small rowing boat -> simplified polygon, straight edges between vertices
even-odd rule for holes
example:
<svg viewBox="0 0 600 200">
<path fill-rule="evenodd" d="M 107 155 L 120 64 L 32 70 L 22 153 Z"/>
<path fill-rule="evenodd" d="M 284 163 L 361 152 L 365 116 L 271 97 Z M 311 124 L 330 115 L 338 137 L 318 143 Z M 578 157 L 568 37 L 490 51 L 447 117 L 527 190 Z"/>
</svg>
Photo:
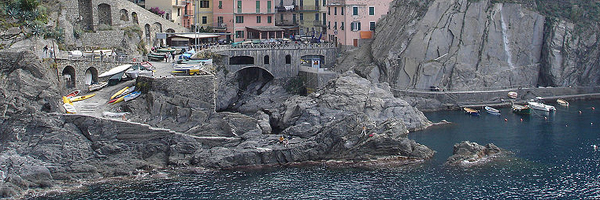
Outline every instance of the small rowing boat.
<svg viewBox="0 0 600 200">
<path fill-rule="evenodd" d="M 93 84 L 88 87 L 88 89 L 90 92 L 93 91 L 99 90 L 108 85 L 108 82 L 98 82 L 100 83 Z"/>
<path fill-rule="evenodd" d="M 501 115 L 499 110 L 492 107 L 486 106 L 484 107 L 487 113 L 494 115 Z"/>
<path fill-rule="evenodd" d="M 554 106 L 552 106 L 537 102 L 533 102 L 531 101 L 529 102 L 528 103 L 529 107 L 531 107 L 533 109 L 539 110 L 547 112 L 555 111 L 556 110 Z"/>
<path fill-rule="evenodd" d="M 516 92 L 508 92 L 508 97 L 512 99 L 516 99 L 518 95 L 518 93 Z"/>
<path fill-rule="evenodd" d="M 530 109 L 527 105 L 523 105 L 513 104 L 512 107 L 512 112 L 516 114 L 523 115 L 530 115 L 531 113 L 531 107 Z"/>
<path fill-rule="evenodd" d="M 562 106 L 568 107 L 569 106 L 569 102 L 563 99 L 557 99 L 557 103 Z"/>
<path fill-rule="evenodd" d="M 468 114 L 474 116 L 479 116 L 479 110 L 474 109 L 465 107 L 465 108 L 462 109 Z"/>
<path fill-rule="evenodd" d="M 66 95 L 67 98 L 70 98 L 78 95 L 81 91 L 80 90 L 76 90 Z"/>
</svg>

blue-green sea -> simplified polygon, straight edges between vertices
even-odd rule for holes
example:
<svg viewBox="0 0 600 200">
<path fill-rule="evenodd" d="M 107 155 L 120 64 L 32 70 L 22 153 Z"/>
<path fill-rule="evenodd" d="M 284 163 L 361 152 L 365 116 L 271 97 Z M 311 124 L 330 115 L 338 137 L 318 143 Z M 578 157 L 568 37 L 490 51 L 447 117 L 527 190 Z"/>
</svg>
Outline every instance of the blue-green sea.
<svg viewBox="0 0 600 200">
<path fill-rule="evenodd" d="M 509 108 L 503 108 L 501 117 L 483 113 L 478 117 L 466 115 L 459 111 L 449 111 L 426 113 L 427 118 L 435 122 L 445 119 L 454 124 L 435 127 L 423 131 L 411 132 L 409 137 L 437 151 L 433 159 L 420 164 L 395 168 L 378 169 L 332 168 L 325 166 L 295 167 L 280 167 L 257 170 L 212 172 L 177 176 L 169 179 L 154 179 L 142 181 L 122 181 L 87 186 L 73 192 L 43 197 L 61 199 L 509 199 L 600 199 L 600 149 L 596 151 L 592 145 L 600 145 L 600 109 L 600 101 L 571 102 L 570 108 L 556 105 L 557 111 L 553 113 L 534 112 L 531 116 L 521 116 L 510 113 Z M 492 143 L 513 153 L 484 164 L 465 168 L 449 167 L 442 164 L 452 153 L 454 144 L 462 141 L 470 141 L 482 144 Z"/>
</svg>

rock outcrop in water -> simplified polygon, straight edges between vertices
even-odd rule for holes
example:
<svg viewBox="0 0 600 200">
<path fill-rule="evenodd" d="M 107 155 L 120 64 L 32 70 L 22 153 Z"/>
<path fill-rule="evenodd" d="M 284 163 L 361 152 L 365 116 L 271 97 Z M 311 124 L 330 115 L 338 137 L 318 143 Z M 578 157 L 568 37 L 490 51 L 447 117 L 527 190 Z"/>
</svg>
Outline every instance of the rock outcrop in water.
<svg viewBox="0 0 600 200">
<path fill-rule="evenodd" d="M 546 17 L 535 10 L 536 6 L 523 3 L 499 3 L 489 0 L 472 1 L 468 0 L 430 0 L 426 1 L 408 0 L 396 0 L 392 4 L 388 15 L 378 22 L 375 38 L 372 43 L 342 59 L 346 63 L 339 65 L 342 71 L 352 68 L 364 77 L 381 82 L 388 82 L 394 89 L 427 89 L 431 86 L 438 86 L 446 90 L 473 90 L 543 86 L 597 86 L 600 82 L 599 50 L 598 45 L 600 27 L 598 22 L 582 19 L 590 23 L 578 22 L 585 25 L 577 25 L 559 18 Z M 367 64 L 372 60 L 375 65 Z"/>
<path fill-rule="evenodd" d="M 479 163 L 496 155 L 501 153 L 502 151 L 501 149 L 492 143 L 483 146 L 474 142 L 464 141 L 454 145 L 453 155 L 447 159 L 446 165 L 450 165 L 467 166 L 471 164 Z"/>
</svg>

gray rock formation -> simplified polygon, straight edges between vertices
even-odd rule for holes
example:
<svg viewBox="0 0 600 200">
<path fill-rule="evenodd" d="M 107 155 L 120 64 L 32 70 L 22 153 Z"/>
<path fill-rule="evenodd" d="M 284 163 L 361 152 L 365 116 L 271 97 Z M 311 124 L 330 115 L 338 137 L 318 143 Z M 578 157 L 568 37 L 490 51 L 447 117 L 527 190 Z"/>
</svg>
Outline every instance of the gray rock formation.
<svg viewBox="0 0 600 200">
<path fill-rule="evenodd" d="M 484 146 L 478 144 L 474 142 L 464 141 L 454 145 L 453 155 L 446 160 L 448 161 L 444 164 L 450 165 L 461 166 L 468 166 L 474 164 L 481 163 L 492 157 L 503 152 L 500 148 L 495 145 L 491 143 Z"/>
</svg>

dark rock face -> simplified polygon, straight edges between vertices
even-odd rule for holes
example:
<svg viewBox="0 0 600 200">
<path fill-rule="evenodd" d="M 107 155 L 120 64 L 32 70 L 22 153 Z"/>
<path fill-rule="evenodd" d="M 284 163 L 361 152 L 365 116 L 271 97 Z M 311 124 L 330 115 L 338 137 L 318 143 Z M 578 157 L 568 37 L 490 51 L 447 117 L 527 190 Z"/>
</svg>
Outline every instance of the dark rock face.
<svg viewBox="0 0 600 200">
<path fill-rule="evenodd" d="M 487 158 L 489 158 L 502 152 L 500 148 L 495 145 L 491 143 L 484 146 L 478 144 L 474 142 L 464 141 L 454 145 L 453 156 L 449 157 L 446 163 L 448 165 L 468 166 L 470 164 L 474 164 L 479 162 Z"/>
</svg>

